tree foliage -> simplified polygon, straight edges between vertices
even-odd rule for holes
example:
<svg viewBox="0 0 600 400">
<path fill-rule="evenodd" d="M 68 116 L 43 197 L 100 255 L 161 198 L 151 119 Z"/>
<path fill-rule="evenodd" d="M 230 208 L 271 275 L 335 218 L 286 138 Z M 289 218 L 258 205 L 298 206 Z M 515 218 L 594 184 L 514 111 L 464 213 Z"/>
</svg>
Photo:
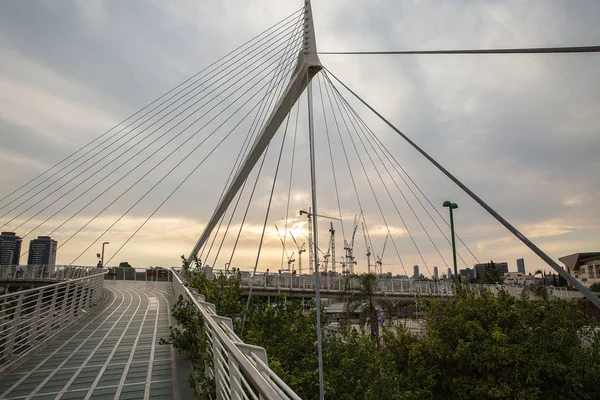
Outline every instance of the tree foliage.
<svg viewBox="0 0 600 400">
<path fill-rule="evenodd" d="M 600 348 L 595 321 L 582 312 L 582 306 L 553 298 L 545 293 L 526 294 L 520 299 L 503 292 L 496 296 L 486 292 L 481 295 L 462 293 L 451 299 L 422 299 L 426 326 L 420 336 L 401 328 L 371 330 L 367 336 L 347 330 L 323 342 L 323 355 L 326 399 L 600 399 L 600 383 L 596 378 L 600 370 Z M 314 312 L 306 313 L 300 302 L 279 297 L 269 303 L 265 299 L 253 298 L 246 319 L 245 331 L 241 334 L 239 322 L 245 303 L 241 296 L 241 282 L 233 276 L 206 277 L 197 275 L 190 278 L 190 283 L 216 305 L 218 313 L 233 318 L 235 328 L 245 342 L 264 347 L 268 354 L 270 367 L 303 399 L 319 398 L 316 340 L 316 316 Z M 210 350 L 206 345 L 202 322 L 196 313 L 176 308 L 174 314 L 181 327 L 171 329 L 171 336 L 165 342 L 188 352 L 196 364 L 198 382 L 208 393 L 211 382 L 201 376 L 205 366 L 210 365 Z M 352 302 L 366 304 L 364 315 L 374 319 L 377 308 L 372 276 L 359 277 L 360 285 L 347 297 L 350 310 Z"/>
<path fill-rule="evenodd" d="M 379 347 L 379 338 L 380 334 L 379 329 L 379 311 L 385 312 L 389 315 L 393 307 L 389 301 L 378 298 L 377 277 L 374 273 L 353 275 L 346 280 L 346 284 L 344 292 L 345 309 L 346 319 L 350 318 L 354 314 L 358 314 L 358 319 L 361 326 L 368 324 L 371 338 Z M 356 282 L 356 285 L 351 284 Z"/>
</svg>

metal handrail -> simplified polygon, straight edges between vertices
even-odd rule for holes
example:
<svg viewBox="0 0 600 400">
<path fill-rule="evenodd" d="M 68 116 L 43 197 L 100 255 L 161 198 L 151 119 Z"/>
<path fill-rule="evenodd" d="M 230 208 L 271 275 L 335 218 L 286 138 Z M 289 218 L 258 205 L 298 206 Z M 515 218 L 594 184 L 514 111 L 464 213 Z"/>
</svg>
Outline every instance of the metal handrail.
<svg viewBox="0 0 600 400">
<path fill-rule="evenodd" d="M 85 272 L 89 275 L 67 280 L 31 289 L 0 295 L 0 373 L 8 369 L 12 363 L 25 355 L 40 344 L 50 339 L 64 328 L 86 313 L 86 310 L 99 303 L 103 295 L 103 276 L 106 271 L 93 269 Z"/>
<path fill-rule="evenodd" d="M 456 287 L 453 280 L 427 281 L 423 280 L 388 278 L 382 278 L 377 281 L 377 293 L 384 296 L 393 295 L 435 297 L 444 297 L 453 296 L 456 292 Z M 314 275 L 296 275 L 288 274 L 250 275 L 244 272 L 241 277 L 242 285 L 246 289 L 251 288 L 272 291 L 277 293 L 291 292 L 314 293 L 316 287 Z M 357 290 L 361 287 L 358 278 L 352 276 L 338 275 L 331 276 L 321 275 L 319 279 L 319 287 L 323 294 L 342 294 L 347 291 Z M 485 289 L 497 295 L 500 290 L 504 290 L 517 297 L 524 288 L 506 284 L 487 284 L 465 283 L 460 285 L 463 289 L 475 294 L 480 294 Z M 567 291 L 566 288 L 551 288 L 550 294 L 559 298 L 568 298 L 572 296 L 572 292 Z M 226 273 L 220 270 L 211 270 L 211 274 Z"/>
<path fill-rule="evenodd" d="M 267 354 L 264 348 L 243 343 L 237 335 L 233 332 L 231 319 L 217 316 L 215 305 L 204 301 L 204 296 L 193 291 L 184 285 L 183 281 L 177 272 L 173 271 L 173 289 L 176 297 L 184 294 L 201 314 L 207 328 L 207 335 L 213 351 L 214 365 L 211 375 L 215 380 L 217 398 L 248 398 L 247 390 L 252 390 L 253 397 L 257 396 L 263 399 L 289 399 L 300 400 L 299 396 L 268 367 Z"/>
<path fill-rule="evenodd" d="M 96 274 L 100 269 L 93 267 L 80 266 L 60 265 L 55 266 L 37 265 L 12 265 L 10 266 L 0 266 L 0 279 L 15 280 L 15 281 L 24 280 L 60 280 L 73 279 Z"/>
</svg>

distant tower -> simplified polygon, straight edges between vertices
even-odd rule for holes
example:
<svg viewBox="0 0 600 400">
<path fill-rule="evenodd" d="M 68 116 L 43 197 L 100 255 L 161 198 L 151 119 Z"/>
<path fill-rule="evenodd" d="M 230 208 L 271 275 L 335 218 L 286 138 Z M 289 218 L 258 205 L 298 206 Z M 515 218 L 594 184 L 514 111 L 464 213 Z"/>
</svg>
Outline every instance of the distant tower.
<svg viewBox="0 0 600 400">
<path fill-rule="evenodd" d="M 420 275 L 419 271 L 419 267 L 420 266 L 416 265 L 415 264 L 414 269 L 413 279 L 418 279 Z"/>
<path fill-rule="evenodd" d="M 13 232 L 2 232 L 0 236 L 0 265 L 3 266 L 15 265 L 19 265 L 22 239 Z"/>
<path fill-rule="evenodd" d="M 57 242 L 48 236 L 39 236 L 38 238 L 30 241 L 27 265 L 42 265 L 50 268 L 55 266 L 57 247 Z"/>
<path fill-rule="evenodd" d="M 525 265 L 524 260 L 523 258 L 519 258 L 518 260 L 517 258 L 517 269 L 519 273 L 525 274 Z"/>
<path fill-rule="evenodd" d="M 453 277 L 452 271 L 451 268 L 448 268 L 447 273 L 447 277 L 448 279 L 452 279 Z"/>
<path fill-rule="evenodd" d="M 438 267 L 436 266 L 434 266 L 433 271 L 433 276 L 434 280 L 438 281 L 437 280 L 439 279 L 438 272 Z"/>
</svg>

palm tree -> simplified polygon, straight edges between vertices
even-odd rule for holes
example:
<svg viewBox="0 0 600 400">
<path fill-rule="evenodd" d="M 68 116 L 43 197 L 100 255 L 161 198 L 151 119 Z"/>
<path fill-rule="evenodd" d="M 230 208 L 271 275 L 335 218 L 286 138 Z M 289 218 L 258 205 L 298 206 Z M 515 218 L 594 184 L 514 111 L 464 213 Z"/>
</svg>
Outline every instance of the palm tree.
<svg viewBox="0 0 600 400">
<path fill-rule="evenodd" d="M 377 276 L 370 272 L 369 274 L 355 275 L 350 276 L 346 281 L 346 286 L 344 291 L 345 311 L 348 314 L 358 313 L 360 326 L 363 326 L 368 320 L 370 328 L 370 336 L 376 343 L 379 348 L 379 310 L 382 309 L 391 312 L 392 306 L 390 302 L 382 299 L 378 299 L 377 280 Z M 358 285 L 351 285 L 355 283 Z"/>
<path fill-rule="evenodd" d="M 545 287 L 546 285 L 546 277 L 544 271 L 540 270 L 538 270 L 534 273 L 534 277 L 537 277 L 538 274 L 542 276 L 543 284 Z"/>
</svg>

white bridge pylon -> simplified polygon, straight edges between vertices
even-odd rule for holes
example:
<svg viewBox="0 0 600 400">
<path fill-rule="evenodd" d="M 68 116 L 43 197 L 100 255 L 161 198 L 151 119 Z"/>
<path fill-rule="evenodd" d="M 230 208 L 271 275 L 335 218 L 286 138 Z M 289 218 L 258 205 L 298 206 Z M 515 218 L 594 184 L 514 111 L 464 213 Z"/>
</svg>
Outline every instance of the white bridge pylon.
<svg viewBox="0 0 600 400">
<path fill-rule="evenodd" d="M 310 2 L 306 0 L 304 10 L 303 37 L 303 48 L 299 53 L 296 66 L 287 86 L 275 105 L 273 110 L 256 139 L 251 149 L 217 206 L 194 247 L 186 259 L 189 263 L 193 262 L 195 256 L 202 247 L 225 212 L 270 142 L 290 111 L 316 74 L 323 68 L 318 58 L 312 14 Z"/>
</svg>

